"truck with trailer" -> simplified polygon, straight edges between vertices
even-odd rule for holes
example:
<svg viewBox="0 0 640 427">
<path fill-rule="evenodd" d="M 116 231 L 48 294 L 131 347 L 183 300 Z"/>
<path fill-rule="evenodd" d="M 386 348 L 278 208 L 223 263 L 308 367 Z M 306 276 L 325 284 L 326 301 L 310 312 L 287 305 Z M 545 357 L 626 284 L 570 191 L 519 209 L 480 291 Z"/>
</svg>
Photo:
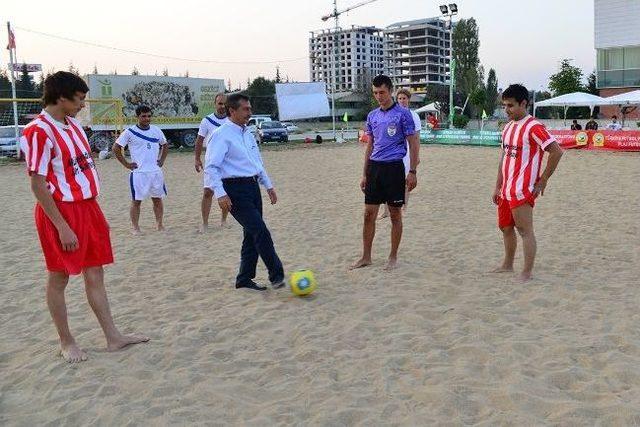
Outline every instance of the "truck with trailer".
<svg viewBox="0 0 640 427">
<path fill-rule="evenodd" d="M 138 106 L 145 105 L 151 108 L 153 112 L 152 123 L 162 129 L 170 143 L 176 146 L 194 147 L 199 125 L 203 117 L 215 111 L 215 94 L 225 91 L 224 79 L 137 75 L 113 75 L 91 74 L 84 77 L 89 87 L 89 101 L 78 116 L 87 131 L 92 148 L 96 151 L 109 149 L 119 131 L 137 122 L 135 112 Z"/>
</svg>

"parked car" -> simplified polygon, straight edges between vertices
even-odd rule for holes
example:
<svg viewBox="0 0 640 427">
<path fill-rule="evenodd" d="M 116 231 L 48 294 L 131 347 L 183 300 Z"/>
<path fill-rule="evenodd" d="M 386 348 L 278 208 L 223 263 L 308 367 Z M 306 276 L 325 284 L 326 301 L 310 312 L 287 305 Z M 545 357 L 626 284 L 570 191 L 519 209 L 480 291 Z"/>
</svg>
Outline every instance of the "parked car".
<svg viewBox="0 0 640 427">
<path fill-rule="evenodd" d="M 15 156 L 16 154 L 15 148 L 16 144 L 15 134 L 15 130 L 14 126 L 0 126 L 0 156 Z M 19 133 L 21 136 L 25 126 L 18 126 Z"/>
<path fill-rule="evenodd" d="M 264 121 L 258 125 L 258 142 L 261 143 L 278 140 L 276 141 L 284 142 L 288 141 L 288 133 L 286 127 L 284 127 L 282 123 L 277 121 Z"/>
<path fill-rule="evenodd" d="M 292 123 L 288 122 L 282 122 L 282 124 L 287 130 L 289 134 L 292 133 L 298 132 L 299 131 L 299 127 L 296 125 Z"/>
<path fill-rule="evenodd" d="M 258 126 L 261 123 L 265 121 L 272 121 L 271 117 L 268 115 L 252 115 L 247 124 L 247 129 L 252 133 L 257 136 Z"/>
</svg>

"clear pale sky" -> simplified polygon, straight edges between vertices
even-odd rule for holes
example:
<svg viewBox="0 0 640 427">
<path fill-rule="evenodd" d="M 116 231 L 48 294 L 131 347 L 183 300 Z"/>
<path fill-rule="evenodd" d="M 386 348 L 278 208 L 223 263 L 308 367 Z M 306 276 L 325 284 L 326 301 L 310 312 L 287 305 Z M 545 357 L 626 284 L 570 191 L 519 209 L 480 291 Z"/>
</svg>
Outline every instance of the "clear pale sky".
<svg viewBox="0 0 640 427">
<path fill-rule="evenodd" d="M 83 74 L 93 71 L 94 63 L 102 74 L 117 70 L 119 74 L 129 74 L 135 65 L 142 74 L 160 74 L 166 66 L 171 75 L 182 75 L 188 69 L 190 76 L 231 79 L 233 89 L 260 75 L 273 78 L 278 64 L 282 75 L 298 81 L 308 81 L 308 39 L 310 31 L 333 26 L 333 21 L 323 22 L 319 18 L 332 10 L 332 0 L 212 1 L 184 0 L 171 2 L 142 0 L 74 1 L 59 2 L 32 0 L 27 2 L 6 1 L 0 10 L 3 26 L 9 19 L 15 28 L 18 57 L 19 61 L 43 64 L 44 69 L 67 69 L 71 61 Z M 588 75 L 595 67 L 593 0 L 457 0 L 461 18 L 476 18 L 480 31 L 480 59 L 486 70 L 496 68 L 500 87 L 520 81 L 533 89 L 546 88 L 549 75 L 556 71 L 560 59 L 570 58 Z M 439 0 L 379 0 L 341 16 L 341 26 L 372 25 L 383 27 L 395 22 L 439 15 Z M 240 62 L 249 61 L 280 61 L 269 63 L 199 63 L 153 57 L 87 46 L 27 32 L 22 28 L 115 47 L 182 58 Z M 338 8 L 343 9 L 361 0 L 338 0 Z M 1 66 L 5 68 L 9 53 L 2 48 Z M 2 46 L 6 46 L 6 29 L 0 32 Z"/>
</svg>

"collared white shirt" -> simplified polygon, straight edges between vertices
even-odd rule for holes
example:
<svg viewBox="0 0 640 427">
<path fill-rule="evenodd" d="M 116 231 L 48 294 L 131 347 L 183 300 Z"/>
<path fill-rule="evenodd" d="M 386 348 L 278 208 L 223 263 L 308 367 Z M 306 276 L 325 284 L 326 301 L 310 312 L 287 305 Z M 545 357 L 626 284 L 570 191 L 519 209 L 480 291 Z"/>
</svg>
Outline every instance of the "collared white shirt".
<svg viewBox="0 0 640 427">
<path fill-rule="evenodd" d="M 274 188 L 265 170 L 260 152 L 254 136 L 245 126 L 240 126 L 229 120 L 212 133 L 210 140 L 214 142 L 207 148 L 205 160 L 205 170 L 209 173 L 216 197 L 220 198 L 226 195 L 221 179 L 258 176 L 258 182 L 267 189 Z"/>
<path fill-rule="evenodd" d="M 227 116 L 220 118 L 214 113 L 204 117 L 201 122 L 199 127 L 198 134 L 200 136 L 203 138 L 203 146 L 207 147 L 208 142 L 213 132 L 216 130 L 229 120 Z"/>
</svg>

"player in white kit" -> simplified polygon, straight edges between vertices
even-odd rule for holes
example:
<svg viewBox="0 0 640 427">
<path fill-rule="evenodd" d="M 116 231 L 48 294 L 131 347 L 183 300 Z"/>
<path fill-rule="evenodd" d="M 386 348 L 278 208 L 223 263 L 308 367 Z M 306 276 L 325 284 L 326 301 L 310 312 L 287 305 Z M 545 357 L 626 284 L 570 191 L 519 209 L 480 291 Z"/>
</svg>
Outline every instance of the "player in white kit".
<svg viewBox="0 0 640 427">
<path fill-rule="evenodd" d="M 163 221 L 163 204 L 162 200 L 167 194 L 163 173 L 161 168 L 166 158 L 168 151 L 167 141 L 162 131 L 157 126 L 151 125 L 152 110 L 146 106 L 139 106 L 136 110 L 138 124 L 126 129 L 118 138 L 113 147 L 113 151 L 116 157 L 124 167 L 131 170 L 129 180 L 132 202 L 130 210 L 130 215 L 134 234 L 140 234 L 139 220 L 141 202 L 151 196 L 158 231 L 164 230 Z M 127 161 L 124 156 L 124 149 L 128 146 L 132 162 Z"/>
<path fill-rule="evenodd" d="M 203 185 L 204 189 L 201 203 L 202 223 L 199 231 L 204 232 L 208 229 L 208 221 L 214 193 L 208 173 L 204 170 L 201 158 L 203 148 L 208 144 L 214 131 L 228 121 L 225 106 L 226 96 L 222 93 L 218 93 L 215 97 L 215 112 L 203 118 L 200 125 L 196 141 L 195 152 L 195 168 L 197 172 L 203 172 Z M 221 215 L 221 226 L 225 227 L 228 214 L 228 210 L 222 210 Z"/>
</svg>

